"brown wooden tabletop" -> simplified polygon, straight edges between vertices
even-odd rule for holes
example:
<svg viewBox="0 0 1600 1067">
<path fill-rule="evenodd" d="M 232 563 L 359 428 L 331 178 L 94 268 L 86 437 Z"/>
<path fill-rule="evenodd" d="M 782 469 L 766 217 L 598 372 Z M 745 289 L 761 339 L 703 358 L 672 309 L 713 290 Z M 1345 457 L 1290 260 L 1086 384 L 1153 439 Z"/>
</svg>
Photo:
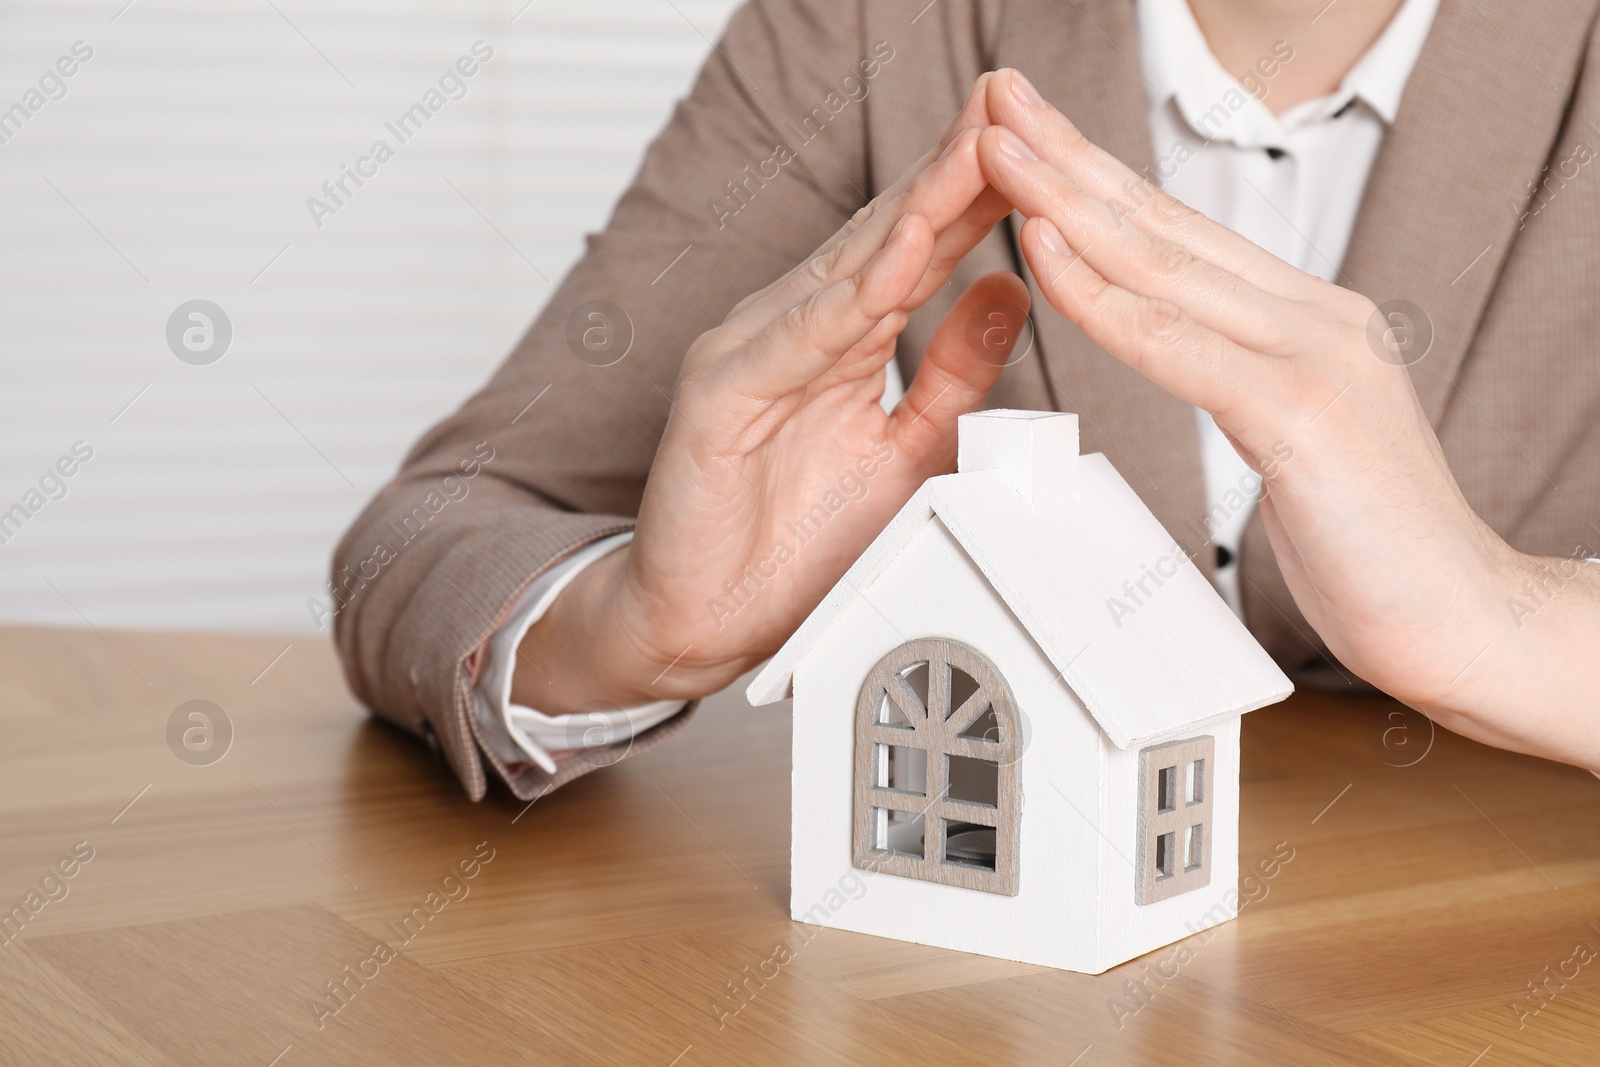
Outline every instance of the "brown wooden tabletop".
<svg viewBox="0 0 1600 1067">
<path fill-rule="evenodd" d="M 1577 770 L 1491 750 L 1439 731 L 1387 701 L 1307 694 L 1245 719 L 1241 867 L 1253 870 L 1239 920 L 1093 978 L 795 924 L 787 920 L 789 767 L 787 706 L 751 710 L 734 691 L 712 699 L 676 741 L 526 805 L 501 792 L 474 806 L 424 744 L 370 721 L 344 688 L 328 645 L 319 639 L 7 629 L 0 639 L 0 912 L 12 916 L 0 954 L 0 1062 L 7 1064 L 679 1064 L 1326 1064 L 1600 1064 L 1600 780 Z M 168 722 L 190 700 L 212 701 L 231 723 L 231 744 L 192 752 Z"/>
</svg>

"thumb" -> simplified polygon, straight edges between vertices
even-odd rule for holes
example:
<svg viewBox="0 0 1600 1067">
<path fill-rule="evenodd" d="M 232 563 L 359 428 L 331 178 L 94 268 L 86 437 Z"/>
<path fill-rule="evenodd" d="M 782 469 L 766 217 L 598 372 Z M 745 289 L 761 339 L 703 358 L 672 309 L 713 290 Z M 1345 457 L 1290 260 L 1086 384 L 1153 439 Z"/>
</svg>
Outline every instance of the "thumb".
<svg viewBox="0 0 1600 1067">
<path fill-rule="evenodd" d="M 944 318 L 930 342 L 913 381 L 889 418 L 889 433 L 897 449 L 903 450 L 915 463 L 937 470 L 953 469 L 956 455 L 958 416 L 975 410 L 997 381 L 1004 366 L 1025 353 L 1017 349 L 1018 343 L 1032 345 L 1031 327 L 1027 319 L 1031 299 L 1025 284 L 1017 275 L 1002 271 L 988 274 L 973 283 Z"/>
</svg>

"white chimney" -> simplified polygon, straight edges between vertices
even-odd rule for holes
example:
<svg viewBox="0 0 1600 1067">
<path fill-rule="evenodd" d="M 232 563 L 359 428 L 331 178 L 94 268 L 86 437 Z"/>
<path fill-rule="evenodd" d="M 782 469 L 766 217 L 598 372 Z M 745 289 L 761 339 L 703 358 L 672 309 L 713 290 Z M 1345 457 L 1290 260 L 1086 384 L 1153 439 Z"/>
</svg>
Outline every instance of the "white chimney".
<svg viewBox="0 0 1600 1067">
<path fill-rule="evenodd" d="M 1036 510 L 1057 510 L 1076 502 L 1079 447 L 1078 418 L 1076 414 L 1002 409 L 977 412 L 960 416 L 958 424 L 958 472 L 963 473 L 998 470 L 1023 500 Z"/>
</svg>

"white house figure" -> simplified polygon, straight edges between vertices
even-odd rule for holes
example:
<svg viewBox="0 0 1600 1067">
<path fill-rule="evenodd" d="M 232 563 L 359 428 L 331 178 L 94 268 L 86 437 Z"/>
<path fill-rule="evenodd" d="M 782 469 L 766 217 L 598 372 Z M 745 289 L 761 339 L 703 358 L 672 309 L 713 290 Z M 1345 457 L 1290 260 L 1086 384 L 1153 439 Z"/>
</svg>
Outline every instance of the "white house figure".
<svg viewBox="0 0 1600 1067">
<path fill-rule="evenodd" d="M 793 697 L 791 916 L 823 926 L 1094 974 L 1230 918 L 1237 912 L 1240 715 L 1288 696 L 1293 686 L 1103 455 L 1079 456 L 1077 416 L 1001 409 L 961 417 L 958 472 L 925 483 L 748 688 L 754 705 Z M 843 877 L 867 889 L 846 899 L 837 891 Z"/>
</svg>

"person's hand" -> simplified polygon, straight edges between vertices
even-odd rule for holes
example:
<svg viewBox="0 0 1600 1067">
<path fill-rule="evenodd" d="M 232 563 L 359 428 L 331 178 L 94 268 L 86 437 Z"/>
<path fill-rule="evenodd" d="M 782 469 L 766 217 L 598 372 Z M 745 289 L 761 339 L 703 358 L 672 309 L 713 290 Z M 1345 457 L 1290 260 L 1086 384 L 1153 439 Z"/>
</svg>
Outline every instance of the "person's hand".
<svg viewBox="0 0 1600 1067">
<path fill-rule="evenodd" d="M 938 328 L 904 397 L 889 414 L 880 407 L 885 370 L 909 314 L 943 286 L 955 266 L 1011 208 L 988 186 L 977 163 L 977 128 L 985 124 L 986 75 L 939 145 L 801 266 L 736 306 L 721 326 L 699 337 L 685 357 L 665 433 L 647 482 L 633 542 L 584 570 L 526 635 L 519 652 L 540 670 L 515 672 L 513 699 L 554 715 L 598 699 L 618 704 L 703 695 L 720 688 L 776 650 L 926 478 L 954 469 L 957 416 L 974 409 L 993 386 L 1027 315 L 1028 293 L 1020 278 L 1004 272 L 987 275 L 966 291 Z"/>
<path fill-rule="evenodd" d="M 1170 392 L 1210 412 L 1244 459 L 1266 477 L 1261 510 L 1267 534 L 1299 608 L 1343 664 L 1378 687 L 1468 734 L 1501 746 L 1600 765 L 1593 720 L 1596 697 L 1561 654 L 1561 609 L 1535 620 L 1550 633 L 1541 651 L 1536 630 L 1515 625 L 1506 603 L 1542 565 L 1513 550 L 1476 515 L 1458 488 L 1400 359 L 1368 337 L 1377 310 L 1367 298 L 1303 273 L 1164 194 L 1087 140 L 1017 72 L 1007 70 L 988 81 L 988 108 L 993 124 L 980 134 L 979 157 L 987 178 L 1028 220 L 1021 231 L 1023 252 L 1047 300 L 1100 346 Z M 1566 608 L 1594 610 L 1595 574 L 1578 574 Z M 1547 700 L 1530 700 L 1527 674 L 1545 664 Z M 1574 711 L 1588 720 L 1588 742 L 1571 741 Z M 1375 334 L 1392 346 L 1394 338 L 1380 325 Z"/>
</svg>

